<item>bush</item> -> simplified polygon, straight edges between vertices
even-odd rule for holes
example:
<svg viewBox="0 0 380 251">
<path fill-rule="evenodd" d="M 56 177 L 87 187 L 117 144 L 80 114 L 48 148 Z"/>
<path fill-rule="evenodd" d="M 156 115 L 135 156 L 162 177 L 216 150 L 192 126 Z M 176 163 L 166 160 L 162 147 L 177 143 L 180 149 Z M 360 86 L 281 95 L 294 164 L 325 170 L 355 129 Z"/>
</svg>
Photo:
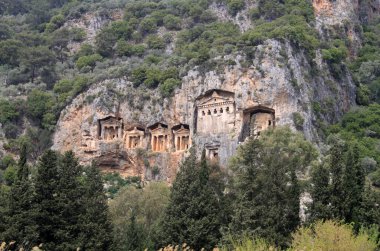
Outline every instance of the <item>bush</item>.
<svg viewBox="0 0 380 251">
<path fill-rule="evenodd" d="M 100 61 L 102 60 L 102 56 L 98 54 L 92 54 L 94 55 L 84 56 L 80 57 L 76 62 L 76 65 L 79 70 L 80 70 L 85 67 L 90 67 L 90 68 L 92 72 L 95 66 L 96 66 L 96 62 Z"/>
<path fill-rule="evenodd" d="M 329 49 L 323 49 L 322 51 L 322 55 L 323 59 L 327 61 L 329 63 L 336 63 L 338 64 L 342 62 L 348 55 L 348 50 L 343 41 L 339 40 L 334 40 L 333 44 L 331 45 Z"/>
<path fill-rule="evenodd" d="M 244 0 L 228 0 L 227 3 L 228 11 L 230 15 L 234 16 L 245 7 L 245 4 Z"/>
<path fill-rule="evenodd" d="M 84 43 L 85 44 L 82 44 L 78 52 L 76 53 L 75 58 L 76 60 L 81 57 L 84 56 L 88 56 L 94 54 L 94 49 L 92 45 Z"/>
<path fill-rule="evenodd" d="M 0 164 L 0 169 L 3 170 L 4 170 L 11 165 L 15 165 L 16 163 L 16 162 L 12 156 L 10 155 L 6 155 L 1 159 Z"/>
<path fill-rule="evenodd" d="M 116 42 L 118 39 L 116 35 L 113 30 L 109 27 L 105 27 L 107 28 L 104 28 L 96 35 L 95 42 L 96 47 L 99 54 L 104 57 L 109 57 L 114 54 L 113 53 L 113 47 Z"/>
<path fill-rule="evenodd" d="M 133 30 L 132 29 L 126 21 L 116 21 L 111 23 L 111 30 L 115 35 L 118 38 L 116 39 L 121 39 L 128 40 L 131 36 Z"/>
<path fill-rule="evenodd" d="M 140 29 L 143 35 L 156 32 L 157 28 L 157 23 L 155 19 L 153 18 L 145 18 L 141 21 L 140 25 Z"/>
<path fill-rule="evenodd" d="M 275 247 L 271 246 L 268 242 L 263 239 L 253 239 L 253 240 L 247 237 L 243 237 L 242 240 L 238 240 L 234 239 L 230 240 L 231 244 L 232 245 L 225 245 L 221 247 L 221 251 L 227 251 L 231 250 L 242 251 L 275 251 L 276 249 Z"/>
<path fill-rule="evenodd" d="M 148 47 L 151 49 L 165 49 L 165 41 L 161 38 L 155 35 L 150 35 L 149 37 L 148 35 L 147 41 Z"/>
<path fill-rule="evenodd" d="M 357 88 L 356 97 L 356 101 L 359 105 L 363 105 L 366 106 L 370 104 L 370 91 L 368 87 L 369 86 L 361 85 Z"/>
<path fill-rule="evenodd" d="M 3 128 L 4 128 L 4 133 L 6 138 L 9 139 L 16 139 L 20 132 L 20 128 L 16 124 L 10 123 L 9 122 L 5 124 Z"/>
<path fill-rule="evenodd" d="M 181 18 L 177 17 L 173 15 L 169 14 L 170 15 L 166 15 L 163 20 L 163 24 L 167 29 L 172 30 L 179 30 L 181 27 Z"/>
<path fill-rule="evenodd" d="M 296 112 L 294 113 L 293 114 L 293 121 L 295 125 L 295 126 L 298 130 L 302 130 L 304 122 L 304 119 L 300 113 Z"/>
<path fill-rule="evenodd" d="M 140 66 L 133 70 L 131 76 L 131 81 L 133 82 L 133 86 L 136 87 L 140 86 L 146 79 L 146 74 L 147 68 L 143 66 Z"/>
<path fill-rule="evenodd" d="M 6 184 L 10 186 L 11 185 L 13 184 L 16 179 L 17 173 L 17 169 L 14 165 L 10 165 L 4 172 L 3 177 L 5 181 Z"/>
<path fill-rule="evenodd" d="M 0 123 L 5 124 L 3 123 L 14 121 L 18 118 L 19 114 L 15 106 L 15 104 L 9 101 L 4 99 L 0 99 Z"/>
<path fill-rule="evenodd" d="M 52 94 L 35 89 L 28 95 L 27 100 L 27 112 L 31 118 L 41 121 L 42 121 L 43 117 L 44 114 L 51 109 L 54 105 L 54 100 Z"/>
<path fill-rule="evenodd" d="M 363 231 L 356 236 L 351 225 L 337 223 L 329 220 L 324 222 L 320 221 L 309 227 L 302 227 L 293 234 L 293 239 L 290 251 L 291 250 L 302 250 L 306 251 L 319 250 L 339 250 L 350 251 L 365 250 L 367 251 L 376 250 L 377 244 L 371 235 Z"/>
<path fill-rule="evenodd" d="M 307 50 L 309 57 L 313 58 L 315 53 L 316 48 L 319 46 L 319 41 L 315 30 L 309 26 L 304 17 L 300 16 L 292 15 L 285 15 L 271 22 L 258 25 L 253 29 L 243 34 L 242 39 L 247 45 L 255 46 L 261 44 L 268 39 L 273 39 L 288 40 L 294 44 Z"/>
<path fill-rule="evenodd" d="M 167 97 L 171 96 L 171 95 L 175 89 L 175 88 L 181 84 L 181 81 L 177 79 L 169 78 L 170 79 L 166 79 L 163 84 L 160 85 L 160 90 L 161 94 L 163 97 Z"/>
<path fill-rule="evenodd" d="M 68 98 L 72 98 L 81 92 L 88 86 L 89 82 L 88 78 L 80 76 L 77 77 L 73 79 L 65 79 L 61 80 L 54 86 L 53 90 L 58 96 L 58 101 L 61 106 L 65 105 Z M 47 119 L 49 118 L 44 118 Z"/>
</svg>

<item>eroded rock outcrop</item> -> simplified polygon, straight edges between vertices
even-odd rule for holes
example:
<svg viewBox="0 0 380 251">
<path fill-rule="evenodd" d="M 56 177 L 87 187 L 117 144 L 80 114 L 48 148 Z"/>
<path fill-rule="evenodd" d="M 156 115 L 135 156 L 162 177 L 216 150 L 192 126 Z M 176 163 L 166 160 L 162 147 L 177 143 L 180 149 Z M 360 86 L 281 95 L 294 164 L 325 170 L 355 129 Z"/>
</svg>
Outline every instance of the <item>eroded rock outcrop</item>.
<svg viewBox="0 0 380 251">
<path fill-rule="evenodd" d="M 137 175 L 145 179 L 156 179 L 172 181 L 180 163 L 190 147 L 194 145 L 199 155 L 204 148 L 207 156 L 225 166 L 238 147 L 247 137 L 259 135 L 262 130 L 279 125 L 288 125 L 296 129 L 293 119 L 295 112 L 303 118 L 303 124 L 299 125 L 308 139 L 318 142 L 318 128 L 314 127 L 316 120 L 334 122 L 354 104 L 355 88 L 348 74 L 340 83 L 332 79 L 329 75 L 312 76 L 312 67 L 319 67 L 320 72 L 324 71 L 325 65 L 311 66 L 302 51 L 296 51 L 288 44 L 284 44 L 274 40 L 268 40 L 262 45 L 258 46 L 252 61 L 248 62 L 250 67 L 241 66 L 245 58 L 241 55 L 226 56 L 224 59 L 234 60 L 235 65 L 224 67 L 223 71 L 209 71 L 201 73 L 199 68 L 192 69 L 182 80 L 182 86 L 176 90 L 172 98 L 162 100 L 156 90 L 135 88 L 125 79 L 112 79 L 94 85 L 86 92 L 78 96 L 61 114 L 54 137 L 54 149 L 62 151 L 73 150 L 84 164 L 88 164 L 95 159 L 104 170 L 117 170 L 126 176 Z M 322 112 L 317 118 L 312 108 L 314 103 L 327 104 L 330 110 L 325 116 Z"/>
</svg>

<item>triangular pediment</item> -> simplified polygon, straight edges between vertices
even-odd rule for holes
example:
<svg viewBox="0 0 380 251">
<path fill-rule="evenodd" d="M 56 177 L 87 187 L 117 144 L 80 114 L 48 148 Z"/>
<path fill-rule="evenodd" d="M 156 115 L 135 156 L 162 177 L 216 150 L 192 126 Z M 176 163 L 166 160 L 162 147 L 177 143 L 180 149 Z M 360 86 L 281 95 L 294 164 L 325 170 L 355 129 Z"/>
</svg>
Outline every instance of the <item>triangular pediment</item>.
<svg viewBox="0 0 380 251">
<path fill-rule="evenodd" d="M 151 132 L 152 133 L 156 134 L 159 133 L 165 134 L 167 132 L 167 128 L 157 127 L 159 128 L 152 129 Z"/>
<path fill-rule="evenodd" d="M 189 134 L 190 130 L 185 128 L 181 128 L 179 129 L 174 131 L 175 134 Z"/>
<path fill-rule="evenodd" d="M 216 92 L 212 92 L 214 93 L 209 97 L 204 98 L 200 103 L 200 105 L 207 105 L 211 104 L 227 102 L 228 101 L 232 101 L 229 98 L 218 95 Z"/>
</svg>

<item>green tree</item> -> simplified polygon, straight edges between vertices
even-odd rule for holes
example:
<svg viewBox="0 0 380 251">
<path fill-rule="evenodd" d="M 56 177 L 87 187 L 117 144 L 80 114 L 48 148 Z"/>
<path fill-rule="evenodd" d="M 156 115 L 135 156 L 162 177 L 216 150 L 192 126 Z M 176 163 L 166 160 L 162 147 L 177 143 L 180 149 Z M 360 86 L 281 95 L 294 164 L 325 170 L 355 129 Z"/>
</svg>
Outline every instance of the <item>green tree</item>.
<svg viewBox="0 0 380 251">
<path fill-rule="evenodd" d="M 361 203 L 365 187 L 365 174 L 362 166 L 360 161 L 358 144 L 357 146 L 356 142 L 353 146 L 351 146 L 348 152 L 346 164 L 343 177 L 344 197 L 344 203 L 343 201 L 344 209 L 344 217 L 345 221 L 349 223 L 356 220 L 356 212 L 359 208 Z"/>
<path fill-rule="evenodd" d="M 133 245 L 134 249 L 143 250 L 146 248 L 154 250 L 158 240 L 154 240 L 157 230 L 157 226 L 168 203 L 170 192 L 169 188 L 166 183 L 156 182 L 152 182 L 142 188 L 136 188 L 136 186 L 131 184 L 125 187 L 117 193 L 115 197 L 110 203 L 110 212 L 114 230 L 113 232 L 114 242 L 113 250 L 130 250 L 131 245 Z M 135 243 L 131 243 L 133 239 L 136 239 Z"/>
<path fill-rule="evenodd" d="M 35 89 L 28 95 L 27 102 L 27 112 L 31 118 L 36 119 L 36 120 L 41 122 L 45 113 L 52 109 L 54 100 L 53 101 L 53 96 L 49 93 L 41 91 L 37 89 Z"/>
<path fill-rule="evenodd" d="M 79 241 L 83 250 L 110 250 L 112 242 L 112 228 L 108 213 L 107 198 L 105 194 L 102 179 L 100 172 L 96 166 L 93 165 L 85 169 L 85 175 L 82 205 L 84 208 L 84 212 L 80 216 L 80 221 L 81 231 L 79 235 Z"/>
<path fill-rule="evenodd" d="M 83 69 L 85 67 L 89 67 L 92 72 L 95 67 L 97 62 L 102 60 L 102 56 L 98 54 L 92 54 L 94 55 L 83 56 L 77 59 L 79 60 L 76 61 L 76 65 L 79 70 Z"/>
<path fill-rule="evenodd" d="M 19 114 L 19 113 L 16 108 L 14 103 L 10 101 L 4 99 L 0 99 L 0 123 L 4 124 L 4 123 L 16 120 L 18 118 Z"/>
<path fill-rule="evenodd" d="M 7 39 L 9 40 L 0 41 L 0 64 L 7 64 L 13 66 L 18 66 L 20 62 L 22 57 L 22 53 L 23 43 L 17 40 L 11 39 Z"/>
<path fill-rule="evenodd" d="M 178 17 L 170 14 L 168 15 L 166 15 L 163 19 L 163 23 L 166 28 L 170 30 L 179 30 L 181 27 L 181 18 Z"/>
<path fill-rule="evenodd" d="M 31 184 L 27 162 L 27 149 L 26 145 L 23 145 L 21 151 L 19 160 L 17 166 L 17 174 L 16 179 L 10 190 L 8 201 L 8 207 L 5 212 L 5 226 L 4 231 L 2 234 L 2 238 L 7 241 L 16 241 L 16 245 L 20 248 L 30 249 L 36 242 L 38 235 L 35 210 L 33 206 L 34 205 L 32 185 Z"/>
<path fill-rule="evenodd" d="M 108 27 L 103 29 L 96 35 L 95 42 L 96 47 L 97 51 L 101 56 L 105 57 L 109 57 L 114 54 L 113 53 L 113 47 L 117 40 L 117 36 L 110 27 Z"/>
<path fill-rule="evenodd" d="M 241 10 L 245 7 L 245 3 L 244 0 L 227 0 L 227 4 L 228 10 L 230 15 L 234 16 Z"/>
<path fill-rule="evenodd" d="M 168 97 L 172 94 L 176 87 L 178 87 L 181 83 L 181 81 L 177 79 L 171 78 L 167 79 L 160 85 L 160 91 L 162 96 L 164 97 Z"/>
<path fill-rule="evenodd" d="M 79 165 L 78 161 L 75 157 L 73 152 L 69 151 L 59 158 L 58 163 L 58 173 L 57 188 L 60 192 L 56 196 L 57 205 L 59 209 L 59 221 L 55 230 L 57 238 L 56 249 L 59 250 L 74 250 L 80 246 L 78 238 L 82 229 L 80 223 L 79 218 L 85 209 L 81 201 L 83 189 L 81 182 L 82 167 Z"/>
<path fill-rule="evenodd" d="M 34 183 L 35 191 L 35 199 L 36 219 L 38 238 L 38 244 L 43 243 L 45 249 L 51 250 L 55 250 L 55 248 L 58 243 L 60 236 L 57 235 L 57 230 L 61 221 L 60 214 L 60 206 L 58 202 L 58 196 L 60 193 L 58 184 L 59 180 L 59 174 L 57 165 L 58 155 L 53 151 L 48 149 L 41 157 L 37 167 L 37 172 Z"/>
<path fill-rule="evenodd" d="M 330 195 L 330 201 L 331 205 L 330 207 L 331 213 L 333 218 L 338 219 L 342 219 L 343 215 L 344 205 L 343 206 L 344 195 L 343 176 L 344 172 L 345 160 L 345 144 L 338 139 L 337 138 L 335 143 L 334 141 L 330 151 L 330 166 L 329 166 L 331 174 Z"/>
<path fill-rule="evenodd" d="M 40 73 L 43 69 L 44 67 L 48 68 L 52 71 L 54 70 L 53 66 L 55 65 L 56 59 L 54 54 L 50 51 L 48 47 L 40 46 L 37 47 L 27 48 L 23 50 L 23 56 L 21 60 L 22 65 L 29 71 L 30 75 L 31 82 L 33 83 L 35 79 Z"/>
<path fill-rule="evenodd" d="M 296 176 L 296 172 L 304 171 L 317 156 L 316 151 L 312 145 L 304 139 L 302 135 L 292 133 L 289 128 L 280 128 L 268 131 L 262 134 L 259 139 L 251 139 L 239 148 L 238 152 L 232 163 L 232 167 L 235 172 L 233 191 L 236 197 L 236 201 L 234 205 L 234 211 L 230 228 L 233 234 L 238 235 L 242 235 L 247 234 L 252 236 L 264 238 L 271 242 L 281 246 L 287 246 L 290 233 L 298 227 L 299 221 L 299 204 L 300 190 Z"/>
<path fill-rule="evenodd" d="M 314 167 L 312 171 L 311 178 L 311 182 L 312 184 L 310 193 L 313 201 L 309 206 L 309 222 L 313 222 L 319 219 L 328 219 L 331 217 L 330 208 L 330 191 L 329 182 L 330 176 L 329 169 L 325 167 L 325 165 L 321 163 Z"/>
<path fill-rule="evenodd" d="M 190 155 L 182 164 L 173 184 L 169 204 L 160 225 L 159 239 L 164 247 L 169 244 L 181 244 L 185 243 L 198 251 L 202 248 L 211 249 L 217 244 L 221 236 L 220 229 L 222 226 L 222 218 L 223 210 L 220 197 L 211 185 L 209 173 L 209 167 L 203 154 L 201 162 L 197 162 L 195 154 L 192 150 Z"/>
</svg>

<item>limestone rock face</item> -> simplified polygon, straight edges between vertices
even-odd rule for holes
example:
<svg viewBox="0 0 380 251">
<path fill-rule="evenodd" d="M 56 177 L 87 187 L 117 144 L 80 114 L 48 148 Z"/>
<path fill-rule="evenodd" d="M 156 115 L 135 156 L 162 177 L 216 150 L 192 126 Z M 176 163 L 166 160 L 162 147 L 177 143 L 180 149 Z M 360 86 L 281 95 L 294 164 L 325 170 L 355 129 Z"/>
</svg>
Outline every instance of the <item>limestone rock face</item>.
<svg viewBox="0 0 380 251">
<path fill-rule="evenodd" d="M 301 129 L 307 138 L 318 143 L 319 139 L 317 123 L 323 121 L 334 122 L 354 104 L 355 88 L 348 73 L 339 83 L 327 74 L 323 76 L 312 76 L 313 69 L 302 51 L 296 51 L 288 44 L 284 44 L 274 40 L 268 40 L 262 45 L 258 46 L 254 56 L 247 66 L 240 65 L 244 58 L 240 55 L 231 55 L 224 58 L 236 61 L 234 66 L 225 66 L 222 70 L 201 72 L 197 67 L 189 71 L 182 81 L 182 86 L 176 89 L 172 98 L 162 100 L 156 90 L 134 88 L 127 78 L 119 79 L 111 79 L 94 85 L 86 92 L 79 95 L 61 114 L 54 137 L 54 149 L 61 151 L 73 150 L 84 165 L 95 159 L 104 170 L 117 170 L 125 176 L 140 176 L 144 179 L 156 179 L 172 181 L 182 160 L 192 145 L 199 155 L 204 148 L 209 158 L 219 162 L 223 167 L 227 166 L 229 158 L 235 153 L 237 148 L 247 137 L 258 136 L 262 130 L 275 126 L 289 125 L 292 129 L 297 130 L 293 120 L 295 112 L 302 116 L 304 123 L 296 127 Z M 323 109 L 329 109 L 328 113 L 316 113 L 313 108 L 318 105 Z M 324 64 L 316 62 L 320 72 L 326 72 Z"/>
</svg>

